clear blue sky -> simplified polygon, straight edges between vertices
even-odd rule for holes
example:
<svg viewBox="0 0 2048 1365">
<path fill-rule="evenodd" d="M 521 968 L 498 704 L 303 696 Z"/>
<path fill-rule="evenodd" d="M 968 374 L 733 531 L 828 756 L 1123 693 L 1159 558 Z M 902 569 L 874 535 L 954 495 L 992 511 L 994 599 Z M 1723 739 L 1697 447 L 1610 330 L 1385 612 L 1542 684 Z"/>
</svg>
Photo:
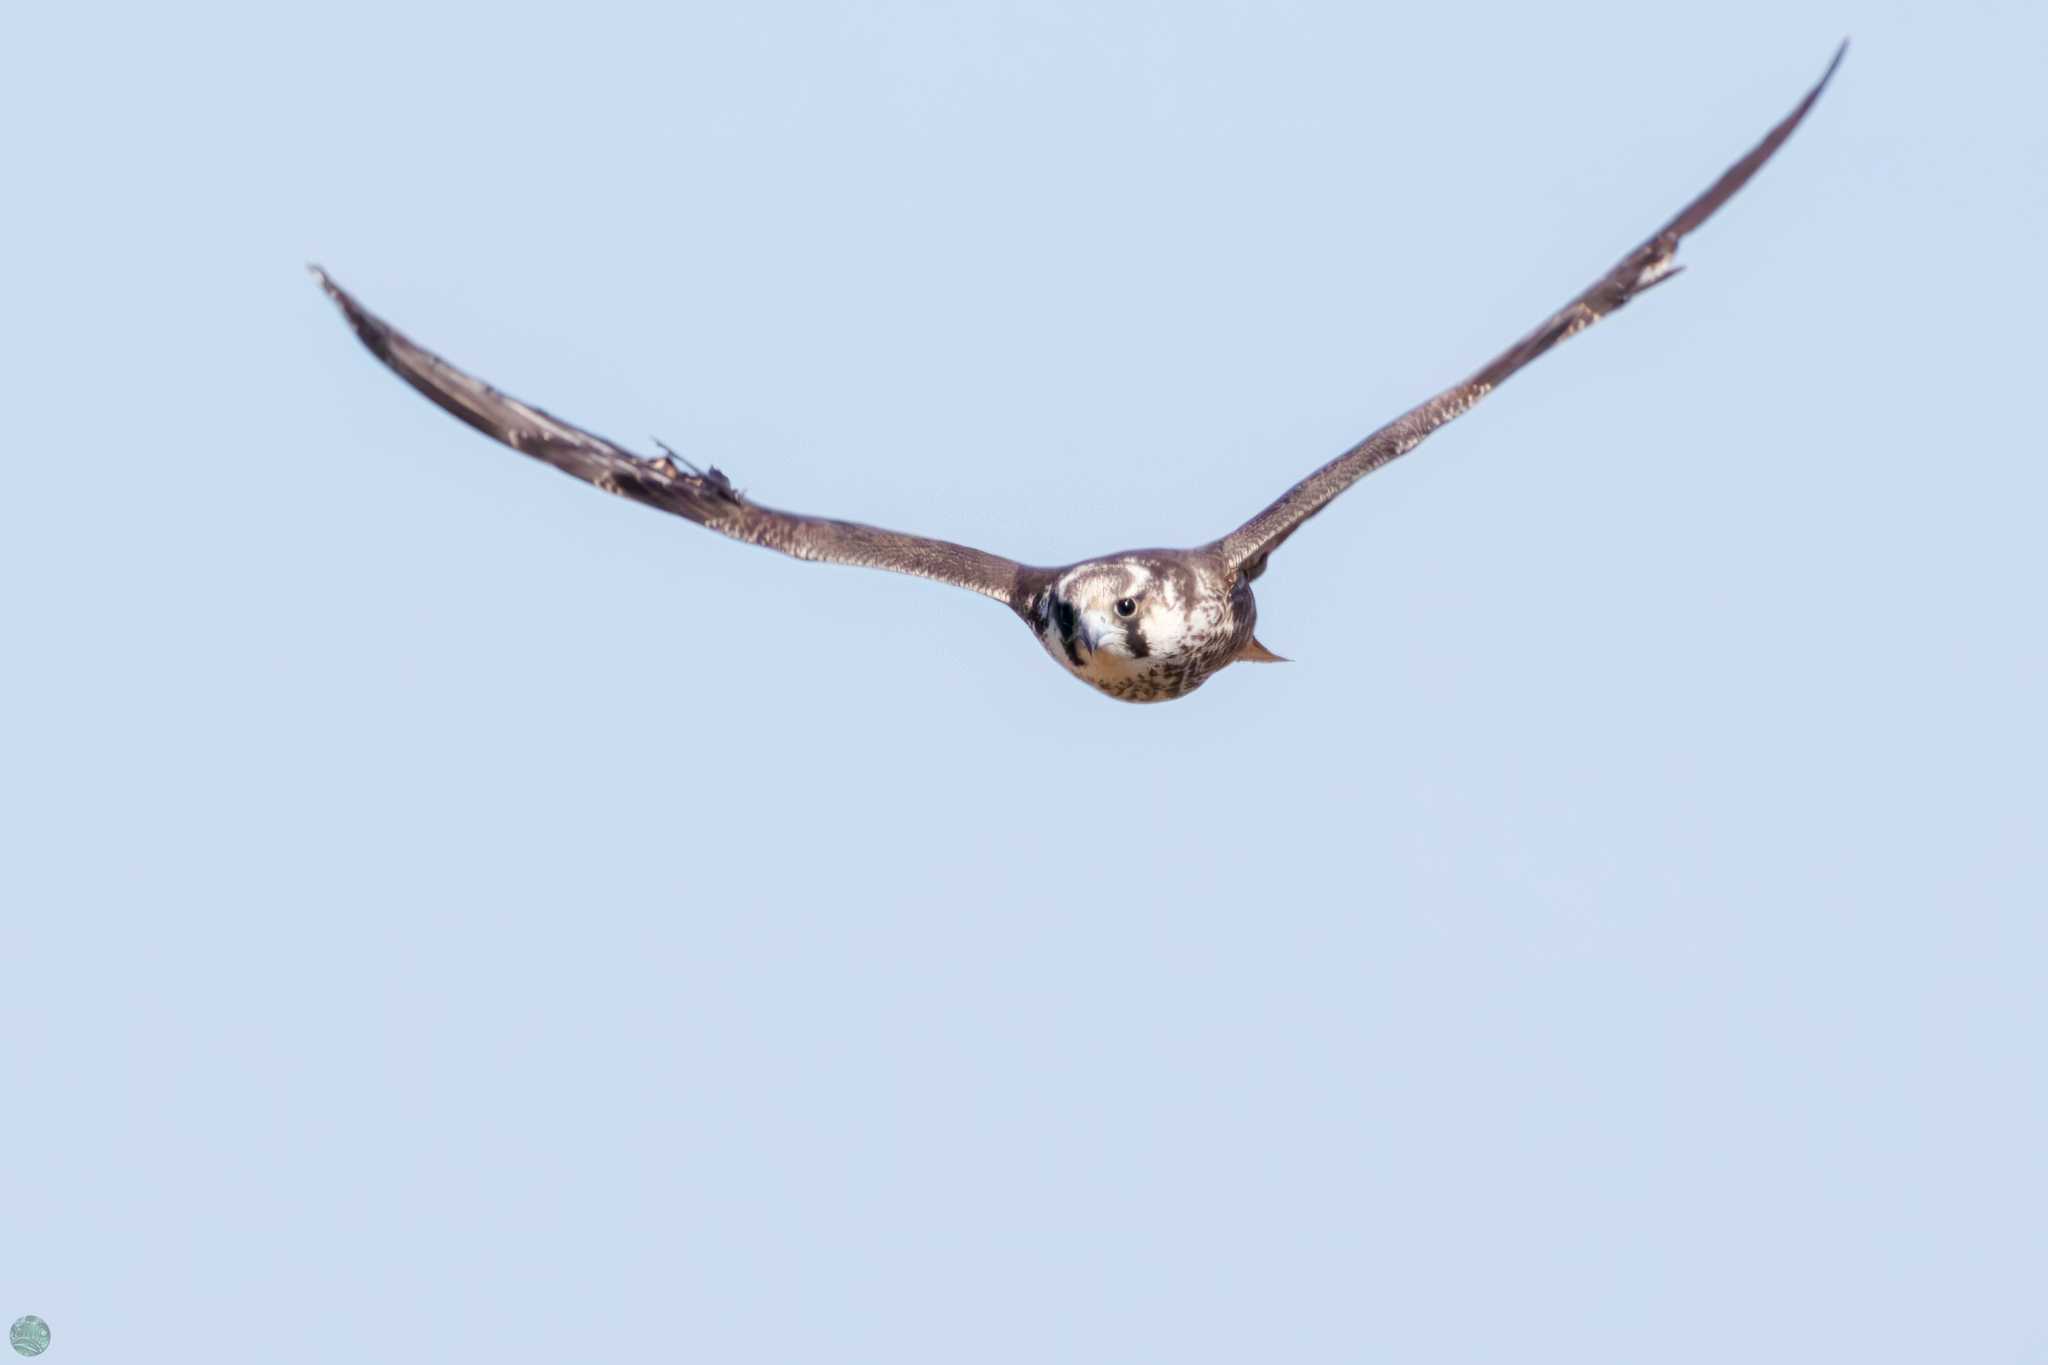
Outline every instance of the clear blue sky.
<svg viewBox="0 0 2048 1365">
<path fill-rule="evenodd" d="M 2048 1361 L 2048 1143 L 2041 366 L 2048 200 L 2048 12 L 2027 4 L 962 4 L 30 7 L 11 21 L 3 66 L 9 480 L 0 520 L 8 616 L 0 779 L 7 1157 L 0 1313 L 49 1319 L 52 1362 L 153 1361 Z M 514 392 L 627 441 L 655 434 L 771 503 L 939 534 L 1039 562 L 1218 535 L 1365 431 L 1483 360 L 1607 266 L 1785 113 L 1847 32 L 1856 42 L 1835 86 L 1782 156 L 1685 250 L 1686 277 L 1552 355 L 1292 540 L 1260 585 L 1262 638 L 1296 664 L 1231 670 L 1173 706 L 1119 707 L 1062 676 L 1000 607 L 943 586 L 777 559 L 576 485 L 459 427 L 375 366 L 302 273 L 315 259 L 405 330 Z"/>
</svg>

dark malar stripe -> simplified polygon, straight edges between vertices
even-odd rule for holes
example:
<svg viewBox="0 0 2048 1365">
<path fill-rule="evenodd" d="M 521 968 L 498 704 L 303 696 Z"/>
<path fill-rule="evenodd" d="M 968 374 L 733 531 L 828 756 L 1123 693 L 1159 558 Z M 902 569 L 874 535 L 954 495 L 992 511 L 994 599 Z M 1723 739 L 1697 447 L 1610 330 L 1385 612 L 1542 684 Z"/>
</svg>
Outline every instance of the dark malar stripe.
<svg viewBox="0 0 2048 1365">
<path fill-rule="evenodd" d="M 1082 668 L 1084 664 L 1075 643 L 1078 624 L 1076 609 L 1064 599 L 1055 597 L 1052 603 L 1053 618 L 1060 635 L 1064 651 L 1075 668 Z"/>
<path fill-rule="evenodd" d="M 1126 643 L 1133 658 L 1142 659 L 1149 657 L 1150 653 L 1149 646 L 1144 637 L 1139 621 L 1133 617 L 1125 626 Z"/>
</svg>

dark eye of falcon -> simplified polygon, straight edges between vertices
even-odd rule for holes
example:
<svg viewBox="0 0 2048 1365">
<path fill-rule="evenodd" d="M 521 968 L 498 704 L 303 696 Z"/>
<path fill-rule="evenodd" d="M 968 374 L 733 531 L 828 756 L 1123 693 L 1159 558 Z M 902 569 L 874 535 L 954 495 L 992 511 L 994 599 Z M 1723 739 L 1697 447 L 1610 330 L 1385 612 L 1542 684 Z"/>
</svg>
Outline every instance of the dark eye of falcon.
<svg viewBox="0 0 2048 1365">
<path fill-rule="evenodd" d="M 1116 602 L 1115 609 L 1118 616 L 1127 618 L 1133 615 L 1136 609 L 1136 601 L 1131 598 L 1124 598 Z"/>
</svg>

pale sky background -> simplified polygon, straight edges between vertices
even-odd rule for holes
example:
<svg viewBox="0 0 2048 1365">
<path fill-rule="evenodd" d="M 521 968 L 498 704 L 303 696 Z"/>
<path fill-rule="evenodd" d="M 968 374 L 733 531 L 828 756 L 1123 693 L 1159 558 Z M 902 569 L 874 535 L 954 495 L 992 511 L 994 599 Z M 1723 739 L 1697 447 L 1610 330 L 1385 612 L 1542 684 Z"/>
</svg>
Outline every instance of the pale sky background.
<svg viewBox="0 0 2048 1365">
<path fill-rule="evenodd" d="M 53 1362 L 2048 1361 L 2048 865 L 2044 865 L 2043 239 L 2048 237 L 2048 11 L 2031 4 L 962 4 L 26 7 L 0 54 L 8 408 L 0 876 L 7 960 L 0 1318 L 47 1317 Z M 1261 637 L 1296 664 L 1231 670 L 1175 705 L 1121 707 L 1066 679 L 1000 607 L 944 586 L 778 559 L 582 487 L 462 429 L 373 364 L 302 272 L 315 259 L 406 331 L 517 394 L 640 446 L 652 432 L 773 504 L 939 534 L 1042 563 L 1220 534 L 1365 431 L 1492 355 L 1669 215 L 1794 104 L 1846 32 L 1855 44 L 1835 86 L 1775 163 L 1685 248 L 1686 276 L 1547 358 L 1293 539 L 1260 584 Z"/>
</svg>

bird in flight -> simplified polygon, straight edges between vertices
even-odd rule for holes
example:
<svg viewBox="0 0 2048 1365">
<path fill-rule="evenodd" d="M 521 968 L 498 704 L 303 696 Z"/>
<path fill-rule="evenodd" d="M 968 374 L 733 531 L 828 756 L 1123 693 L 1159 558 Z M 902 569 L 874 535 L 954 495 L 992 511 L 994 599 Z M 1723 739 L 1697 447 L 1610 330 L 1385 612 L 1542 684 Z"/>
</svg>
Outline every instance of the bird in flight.
<svg viewBox="0 0 2048 1365">
<path fill-rule="evenodd" d="M 1467 411 L 1529 362 L 1676 274 L 1678 244 L 1743 187 L 1804 119 L 1843 59 L 1846 41 L 1814 87 L 1753 149 L 1591 286 L 1468 378 L 1406 412 L 1313 472 L 1236 530 L 1197 548 L 1130 550 L 1059 567 L 1036 567 L 955 543 L 850 522 L 779 511 L 746 498 L 718 468 L 699 469 L 663 446 L 658 456 L 642 456 L 498 391 L 409 341 L 315 267 L 312 273 L 374 355 L 440 407 L 511 448 L 603 489 L 683 517 L 728 537 L 803 559 L 884 569 L 954 584 L 1001 602 L 1023 620 L 1057 664 L 1110 697 L 1134 703 L 1183 697 L 1233 661 L 1280 661 L 1254 637 L 1256 613 L 1252 587 L 1273 554 L 1301 525 L 1362 477 L 1413 449 L 1435 430 Z"/>
</svg>

